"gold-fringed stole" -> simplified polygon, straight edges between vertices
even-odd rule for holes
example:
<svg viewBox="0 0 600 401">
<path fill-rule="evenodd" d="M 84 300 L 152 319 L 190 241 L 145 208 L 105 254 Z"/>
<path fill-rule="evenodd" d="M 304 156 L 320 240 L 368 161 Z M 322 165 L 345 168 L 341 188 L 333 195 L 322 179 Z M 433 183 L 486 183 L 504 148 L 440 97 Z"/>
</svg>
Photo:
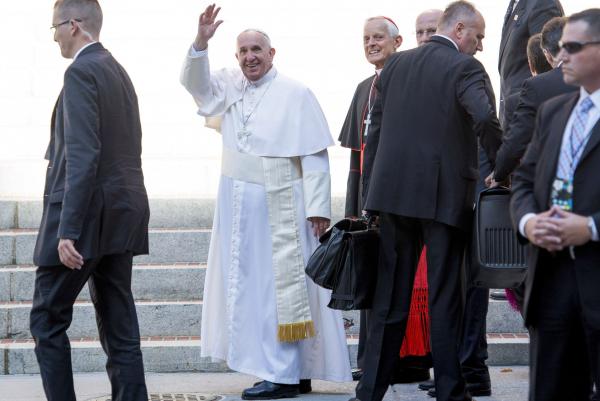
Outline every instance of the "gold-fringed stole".
<svg viewBox="0 0 600 401">
<path fill-rule="evenodd" d="M 314 321 L 305 321 L 305 322 L 286 324 L 278 324 L 278 340 L 284 342 L 292 342 L 316 336 L 315 335 Z"/>
</svg>

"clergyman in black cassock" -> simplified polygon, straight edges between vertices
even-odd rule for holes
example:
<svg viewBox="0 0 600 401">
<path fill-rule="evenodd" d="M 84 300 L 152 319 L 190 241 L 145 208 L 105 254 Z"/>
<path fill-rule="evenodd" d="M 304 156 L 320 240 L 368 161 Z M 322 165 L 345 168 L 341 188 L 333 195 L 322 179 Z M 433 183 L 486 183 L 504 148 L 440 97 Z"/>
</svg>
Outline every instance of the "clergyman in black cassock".
<svg viewBox="0 0 600 401">
<path fill-rule="evenodd" d="M 42 219 L 34 252 L 34 262 L 37 266 L 30 326 L 45 393 L 48 401 L 75 401 L 69 340 L 66 332 L 71 323 L 74 302 L 87 281 L 95 309 L 100 341 L 108 358 L 106 367 L 111 384 L 113 401 L 148 401 L 145 380 L 137 316 L 131 289 L 132 259 L 134 255 L 148 253 L 148 230 L 149 210 L 141 164 L 141 127 L 136 93 L 126 71 L 98 41 L 103 12 L 96 0 L 56 1 L 53 18 L 54 35 L 64 57 L 74 59 L 64 74 L 64 84 L 55 107 L 51 124 L 51 137 L 46 156 L 49 161 L 46 177 Z"/>
<path fill-rule="evenodd" d="M 426 45 L 391 56 L 382 72 L 379 85 L 380 95 L 374 111 L 375 118 L 381 118 L 380 130 L 368 136 L 367 151 L 373 140 L 376 151 L 372 172 L 365 180 L 368 186 L 366 210 L 380 212 L 380 256 L 376 293 L 369 323 L 369 339 L 364 374 L 356 389 L 356 397 L 363 401 L 380 401 L 384 396 L 394 360 L 390 357 L 400 344 L 406 325 L 414 277 L 419 255 L 423 245 L 427 245 L 427 257 L 432 349 L 437 399 L 462 401 L 472 399 L 465 389 L 458 355 L 461 327 L 461 269 L 466 235 L 471 225 L 477 170 L 477 136 L 492 161 L 501 140 L 501 131 L 495 112 L 489 80 L 482 64 L 471 56 L 481 49 L 485 26 L 482 16 L 469 2 L 460 1 L 449 4 L 440 22 L 437 33 Z"/>
</svg>

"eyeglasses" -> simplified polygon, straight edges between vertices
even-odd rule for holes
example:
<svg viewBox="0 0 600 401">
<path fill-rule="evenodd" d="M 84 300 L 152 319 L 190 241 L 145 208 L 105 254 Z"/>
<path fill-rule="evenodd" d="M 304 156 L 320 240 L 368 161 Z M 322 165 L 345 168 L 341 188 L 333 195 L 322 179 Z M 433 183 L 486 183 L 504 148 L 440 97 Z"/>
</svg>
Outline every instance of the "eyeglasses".
<svg viewBox="0 0 600 401">
<path fill-rule="evenodd" d="M 416 33 L 417 36 L 421 36 L 425 34 L 426 34 L 429 36 L 430 36 L 436 33 L 437 30 L 434 28 L 428 28 L 430 29 L 421 30 L 417 30 Z"/>
<path fill-rule="evenodd" d="M 591 45 L 600 44 L 600 41 L 578 42 L 573 41 L 571 42 L 564 42 L 560 41 L 559 43 L 559 47 L 564 50 L 569 54 L 574 54 L 580 52 L 586 46 Z"/>
<path fill-rule="evenodd" d="M 74 18 L 76 19 L 69 19 L 56 24 L 51 25 L 50 29 L 52 30 L 56 30 L 57 28 L 70 22 L 73 20 L 77 22 L 82 22 L 82 20 L 78 18 Z"/>
</svg>

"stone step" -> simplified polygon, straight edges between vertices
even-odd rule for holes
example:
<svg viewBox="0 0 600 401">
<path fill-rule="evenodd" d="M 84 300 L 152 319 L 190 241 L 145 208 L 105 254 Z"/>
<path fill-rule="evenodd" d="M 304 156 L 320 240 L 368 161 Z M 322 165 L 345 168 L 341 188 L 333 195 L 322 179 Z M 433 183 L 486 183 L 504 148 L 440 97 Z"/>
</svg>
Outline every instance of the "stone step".
<svg viewBox="0 0 600 401">
<path fill-rule="evenodd" d="M 511 308 L 507 301 L 490 300 L 489 305 L 486 324 L 487 333 L 527 333 L 527 329 L 524 327 L 523 320 L 520 314 Z M 360 311 L 344 311 L 343 315 L 345 322 L 346 332 L 350 334 L 358 334 L 360 325 Z"/>
<path fill-rule="evenodd" d="M 191 300 L 202 300 L 206 265 L 196 264 L 176 264 L 172 265 L 133 265 L 132 291 L 136 300 L 172 301 L 184 299 Z M 0 302 L 19 301 L 31 301 L 34 289 L 35 267 L 31 265 L 25 265 L 13 266 L 0 266 Z M 78 299 L 82 301 L 90 301 L 90 294 L 86 285 Z"/>
<path fill-rule="evenodd" d="M 183 301 L 136 301 L 137 310 L 141 335 L 149 336 L 200 335 L 202 309 L 202 301 L 196 300 L 187 300 Z M 31 307 L 31 302 L 0 302 L 0 339 L 21 339 L 30 337 L 29 326 L 29 315 Z M 498 302 L 492 302 L 487 316 L 488 326 L 488 334 L 504 333 L 522 334 L 527 332 L 520 322 L 520 316 L 514 311 L 507 311 L 505 306 Z M 74 306 L 73 321 L 67 334 L 72 337 L 93 337 L 97 335 L 97 331 L 94 308 L 92 302 L 78 301 Z M 358 335 L 360 326 L 359 311 L 344 311 L 343 315 L 346 334 L 351 335 Z M 501 313 L 507 313 L 512 325 L 490 325 L 489 323 L 501 320 Z M 512 331 L 500 331 L 504 328 L 508 328 Z"/>
<path fill-rule="evenodd" d="M 202 301 L 138 301 L 136 306 L 141 336 L 195 336 L 200 335 L 200 330 L 202 307 Z M 29 316 L 31 308 L 31 302 L 6 302 L 0 304 L 0 339 L 26 339 L 32 337 L 29 328 Z M 73 320 L 68 332 L 69 337 L 75 338 L 82 337 L 96 337 L 98 334 L 93 304 L 89 302 L 77 302 L 73 309 Z"/>
<path fill-rule="evenodd" d="M 149 199 L 151 213 L 150 222 L 150 228 L 188 228 L 211 227 L 215 206 L 215 198 L 206 198 L 202 199 Z M 0 200 L 0 229 L 38 229 L 42 213 L 42 202 L 35 200 L 24 200 L 20 201 L 12 200 Z M 345 198 L 335 197 L 332 200 L 332 209 L 335 222 L 343 216 Z"/>
<path fill-rule="evenodd" d="M 228 370 L 224 363 L 216 363 L 207 358 L 200 358 L 200 337 L 170 337 L 162 337 L 142 338 L 142 350 L 144 357 L 144 364 L 147 372 L 220 372 Z M 509 334 L 490 334 L 488 338 L 488 349 L 489 357 L 487 362 L 491 366 L 516 365 L 528 365 L 529 339 L 526 334 L 519 335 Z M 0 360 L 0 374 L 38 374 L 39 370 L 35 357 L 33 340 L 0 340 L 0 352 L 3 356 Z M 104 371 L 106 359 L 98 341 L 91 338 L 71 338 L 73 368 L 74 372 L 99 372 Z M 348 336 L 347 341 L 351 363 L 355 368 L 358 341 L 354 336 Z"/>
<path fill-rule="evenodd" d="M 205 263 L 207 258 L 210 238 L 210 229 L 151 229 L 149 235 L 149 244 L 150 254 L 134 257 L 134 263 L 141 264 Z M 29 229 L 12 229 L 10 230 L 0 230 L 0 265 L 20 265 L 33 263 L 33 252 L 37 235 L 37 230 Z"/>
</svg>

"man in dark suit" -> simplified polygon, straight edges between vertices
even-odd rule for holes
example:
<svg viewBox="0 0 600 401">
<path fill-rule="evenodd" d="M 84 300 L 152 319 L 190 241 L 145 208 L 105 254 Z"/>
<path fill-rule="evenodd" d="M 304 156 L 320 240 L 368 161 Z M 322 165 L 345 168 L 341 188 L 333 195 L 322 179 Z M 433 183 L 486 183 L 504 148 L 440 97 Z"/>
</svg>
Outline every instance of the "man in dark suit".
<svg viewBox="0 0 600 401">
<path fill-rule="evenodd" d="M 500 99 L 500 121 L 505 129 L 509 121 L 504 113 L 505 106 L 504 102 L 511 94 L 518 92 L 522 85 L 524 80 L 531 76 L 528 65 L 526 48 L 529 38 L 540 31 L 545 23 L 553 17 L 565 15 L 559 0 L 511 0 L 504 18 L 499 55 L 499 68 L 501 88 Z"/>
<path fill-rule="evenodd" d="M 369 324 L 369 337 L 363 376 L 356 389 L 356 397 L 363 401 L 380 401 L 384 395 L 395 360 L 394 355 L 402 340 L 410 307 L 411 293 L 417 263 L 423 244 L 427 245 L 427 256 L 432 352 L 438 400 L 470 400 L 461 371 L 458 354 L 461 326 L 461 268 L 466 234 L 471 225 L 477 168 L 477 136 L 492 161 L 500 144 L 501 132 L 493 103 L 493 93 L 483 66 L 472 56 L 482 49 L 485 27 L 483 17 L 469 2 L 459 1 L 449 5 L 442 15 L 437 32 L 426 45 L 390 56 L 380 76 L 380 94 L 374 110 L 375 117 L 381 120 L 380 129 L 370 133 L 366 147 L 376 151 L 370 176 L 366 180 L 367 186 L 366 210 L 379 212 L 381 237 L 377 287 Z"/>
<path fill-rule="evenodd" d="M 559 42 L 566 19 L 562 17 L 555 17 L 545 24 L 541 34 L 542 38 L 541 45 L 548 62 L 554 67 L 551 71 L 537 75 L 526 80 L 521 89 L 517 107 L 508 128 L 505 132 L 502 145 L 497 154 L 495 170 L 493 174 L 494 183 L 489 176 L 487 182 L 491 186 L 495 186 L 499 182 L 505 181 L 519 164 L 531 139 L 535 123 L 535 118 L 538 108 L 544 101 L 564 93 L 575 91 L 577 87 L 564 82 L 558 54 L 560 50 Z"/>
<path fill-rule="evenodd" d="M 600 187 L 597 176 L 600 169 L 600 35 L 600 9 L 590 9 L 570 16 L 562 33 L 560 58 L 565 82 L 580 86 L 580 90 L 553 98 L 540 106 L 533 139 L 519 168 L 514 175 L 511 209 L 513 221 L 523 239 L 530 241 L 529 264 L 524 303 L 524 317 L 530 331 L 530 401 L 589 400 L 592 381 L 598 389 L 600 382 L 600 293 L 597 286 L 600 281 L 600 245 L 598 234 L 600 226 Z"/>
<path fill-rule="evenodd" d="M 46 177 L 43 214 L 33 260 L 37 266 L 33 304 L 30 317 L 30 328 L 36 344 L 35 348 L 45 392 L 49 401 L 75 401 L 69 341 L 66 332 L 72 320 L 73 304 L 87 280 L 95 308 L 100 340 L 108 357 L 107 370 L 112 385 L 112 401 L 146 401 L 148 397 L 145 383 L 137 317 L 131 289 L 132 259 L 133 255 L 148 253 L 148 231 L 149 209 L 141 166 L 141 128 L 136 93 L 126 71 L 98 41 L 102 20 L 102 12 L 97 0 L 59 0 L 55 3 L 53 17 L 54 39 L 59 44 L 63 57 L 75 59 L 64 74 L 64 84 L 53 113 L 50 143 L 46 155 L 49 163 Z"/>
</svg>

